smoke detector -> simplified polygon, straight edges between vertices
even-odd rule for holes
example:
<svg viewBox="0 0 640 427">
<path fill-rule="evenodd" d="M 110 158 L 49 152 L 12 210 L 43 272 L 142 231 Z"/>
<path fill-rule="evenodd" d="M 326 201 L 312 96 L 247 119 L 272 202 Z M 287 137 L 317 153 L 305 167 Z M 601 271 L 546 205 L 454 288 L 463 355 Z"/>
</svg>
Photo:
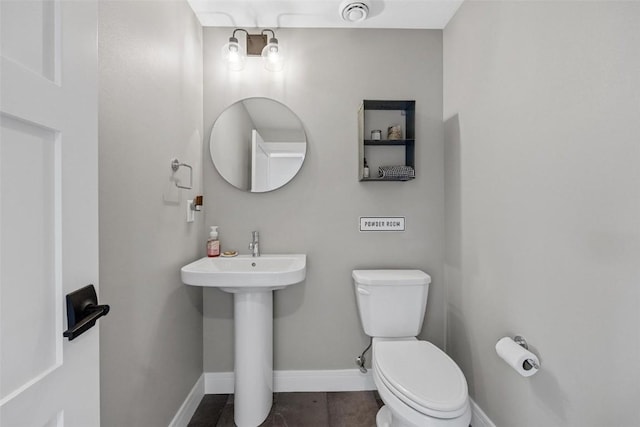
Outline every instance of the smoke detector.
<svg viewBox="0 0 640 427">
<path fill-rule="evenodd" d="M 368 17 L 369 11 L 369 1 L 365 0 L 344 0 L 339 7 L 339 11 L 340 15 L 344 21 L 351 23 L 359 22 L 364 20 Z"/>
</svg>

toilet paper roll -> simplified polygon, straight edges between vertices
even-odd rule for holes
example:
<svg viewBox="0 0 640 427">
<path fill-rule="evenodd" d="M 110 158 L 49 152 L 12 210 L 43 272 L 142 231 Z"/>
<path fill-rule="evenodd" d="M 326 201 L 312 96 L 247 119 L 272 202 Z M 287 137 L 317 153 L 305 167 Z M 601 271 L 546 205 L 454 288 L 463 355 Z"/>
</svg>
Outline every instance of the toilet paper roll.
<svg viewBox="0 0 640 427">
<path fill-rule="evenodd" d="M 500 357 L 523 377 L 528 377 L 533 375 L 539 370 L 529 364 L 528 360 L 533 360 L 537 366 L 540 366 L 537 356 L 523 347 L 514 342 L 512 338 L 508 337 L 503 337 L 496 343 L 496 352 Z"/>
</svg>

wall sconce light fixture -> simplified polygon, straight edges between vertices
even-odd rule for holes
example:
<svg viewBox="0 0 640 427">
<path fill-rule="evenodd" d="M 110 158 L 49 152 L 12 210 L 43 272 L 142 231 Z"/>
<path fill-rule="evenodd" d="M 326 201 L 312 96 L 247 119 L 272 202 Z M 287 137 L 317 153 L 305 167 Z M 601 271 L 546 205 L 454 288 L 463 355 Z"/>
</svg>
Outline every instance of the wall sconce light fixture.
<svg viewBox="0 0 640 427">
<path fill-rule="evenodd" d="M 245 29 L 235 29 L 229 39 L 229 42 L 222 47 L 222 54 L 230 70 L 242 70 L 247 56 L 261 56 L 264 62 L 265 68 L 270 71 L 280 71 L 283 65 L 283 61 L 278 41 L 273 30 L 269 29 L 262 30 L 260 34 L 249 34 Z M 246 53 L 242 51 L 236 35 L 238 31 L 244 32 L 246 36 Z M 271 32 L 272 37 L 267 40 L 266 32 Z"/>
</svg>

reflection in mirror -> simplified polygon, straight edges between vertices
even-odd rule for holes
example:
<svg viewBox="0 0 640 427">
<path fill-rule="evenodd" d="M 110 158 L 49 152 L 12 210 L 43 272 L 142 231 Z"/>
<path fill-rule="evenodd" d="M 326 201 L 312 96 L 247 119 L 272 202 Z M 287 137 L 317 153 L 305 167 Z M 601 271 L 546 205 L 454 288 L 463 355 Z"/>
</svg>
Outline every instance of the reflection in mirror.
<svg viewBox="0 0 640 427">
<path fill-rule="evenodd" d="M 288 107 L 276 101 L 266 98 L 248 98 L 235 103 L 222 112 L 212 127 L 210 142 L 210 151 L 213 164 L 224 179 L 238 189 L 253 192 L 265 192 L 274 190 L 288 183 L 297 173 L 303 164 L 306 152 L 306 137 L 301 121 Z"/>
</svg>

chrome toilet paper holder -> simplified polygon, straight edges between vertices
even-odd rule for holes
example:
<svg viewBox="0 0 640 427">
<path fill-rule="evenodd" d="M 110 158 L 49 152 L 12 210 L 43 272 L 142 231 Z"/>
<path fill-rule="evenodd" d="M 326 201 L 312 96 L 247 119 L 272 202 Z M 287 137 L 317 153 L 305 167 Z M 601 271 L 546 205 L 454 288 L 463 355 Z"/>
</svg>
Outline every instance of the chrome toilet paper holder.
<svg viewBox="0 0 640 427">
<path fill-rule="evenodd" d="M 529 370 L 533 368 L 538 369 L 540 369 L 540 367 L 536 361 L 532 359 L 527 359 L 523 364 L 523 368 L 528 371 Z M 529 350 L 528 344 L 527 343 L 524 337 L 518 335 L 513 338 L 514 342 L 522 347 L 527 350 Z"/>
</svg>

